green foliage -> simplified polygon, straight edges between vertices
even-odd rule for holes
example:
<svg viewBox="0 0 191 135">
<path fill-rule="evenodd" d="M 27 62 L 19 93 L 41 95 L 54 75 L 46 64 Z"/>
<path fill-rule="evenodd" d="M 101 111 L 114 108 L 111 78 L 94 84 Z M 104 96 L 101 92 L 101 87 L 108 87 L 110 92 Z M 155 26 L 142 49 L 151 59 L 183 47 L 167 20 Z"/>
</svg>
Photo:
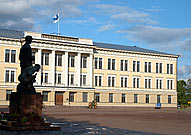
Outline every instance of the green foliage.
<svg viewBox="0 0 191 135">
<path fill-rule="evenodd" d="M 183 80 L 179 80 L 177 83 L 178 97 L 178 104 L 185 105 L 187 105 L 189 100 L 190 102 L 191 100 L 191 80 L 190 78 L 187 82 L 187 83 Z"/>
</svg>

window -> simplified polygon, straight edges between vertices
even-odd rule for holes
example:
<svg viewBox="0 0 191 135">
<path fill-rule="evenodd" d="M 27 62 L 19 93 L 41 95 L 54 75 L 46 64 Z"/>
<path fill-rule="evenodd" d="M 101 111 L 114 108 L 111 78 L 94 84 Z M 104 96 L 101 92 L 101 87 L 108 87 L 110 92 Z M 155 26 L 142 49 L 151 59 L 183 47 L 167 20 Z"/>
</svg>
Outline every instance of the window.
<svg viewBox="0 0 191 135">
<path fill-rule="evenodd" d="M 122 94 L 122 103 L 125 103 L 126 101 L 126 94 Z"/>
<path fill-rule="evenodd" d="M 43 97 L 43 101 L 48 101 L 48 91 L 43 91 L 42 95 Z"/>
<path fill-rule="evenodd" d="M 102 69 L 102 58 L 98 58 L 96 56 L 94 60 L 95 62 L 95 69 Z"/>
<path fill-rule="evenodd" d="M 113 93 L 109 93 L 109 103 L 113 103 Z"/>
<path fill-rule="evenodd" d="M 128 60 L 121 60 L 121 71 L 127 71 L 128 69 Z"/>
<path fill-rule="evenodd" d="M 49 53 L 45 53 L 45 65 L 49 65 Z"/>
<path fill-rule="evenodd" d="M 95 86 L 102 86 L 102 76 L 96 75 L 95 78 Z"/>
<path fill-rule="evenodd" d="M 55 54 L 55 66 L 62 66 L 62 54 Z"/>
<path fill-rule="evenodd" d="M 15 82 L 15 70 L 10 69 L 6 69 L 8 70 L 5 70 L 5 82 Z"/>
<path fill-rule="evenodd" d="M 147 78 L 145 80 L 145 88 L 151 88 L 151 79 Z"/>
<path fill-rule="evenodd" d="M 69 65 L 68 63 L 69 67 L 74 67 L 75 65 L 75 56 L 71 55 L 69 55 L 68 59 L 70 59 L 68 61 Z"/>
<path fill-rule="evenodd" d="M 44 65 L 49 65 L 49 53 L 42 53 L 41 60 L 41 64 Z"/>
<path fill-rule="evenodd" d="M 100 102 L 100 93 L 95 93 L 95 98 L 96 102 Z"/>
<path fill-rule="evenodd" d="M 86 84 L 86 75 L 81 75 L 81 85 L 85 86 Z"/>
<path fill-rule="evenodd" d="M 113 76 L 108 76 L 108 87 L 115 87 L 115 77 Z"/>
<path fill-rule="evenodd" d="M 10 101 L 10 96 L 12 92 L 11 90 L 6 90 L 6 100 L 9 101 Z"/>
<path fill-rule="evenodd" d="M 74 83 L 74 74 L 70 74 L 70 84 L 73 85 Z"/>
<path fill-rule="evenodd" d="M 16 50 L 11 50 L 11 62 L 14 63 L 16 62 Z"/>
<path fill-rule="evenodd" d="M 160 103 L 160 95 L 157 95 L 157 103 Z"/>
<path fill-rule="evenodd" d="M 88 97 L 88 93 L 87 92 L 83 92 L 83 102 L 87 102 Z"/>
<path fill-rule="evenodd" d="M 127 77 L 121 77 L 121 87 L 127 87 L 128 82 L 126 81 L 128 80 Z"/>
<path fill-rule="evenodd" d="M 168 95 L 168 104 L 171 104 L 171 95 Z"/>
<path fill-rule="evenodd" d="M 134 103 L 138 103 L 138 94 L 134 94 Z"/>
<path fill-rule="evenodd" d="M 87 68 L 87 57 L 85 56 L 81 56 L 81 68 Z"/>
<path fill-rule="evenodd" d="M 160 68 L 159 73 L 162 73 L 162 63 L 160 63 Z"/>
<path fill-rule="evenodd" d="M 140 72 L 140 61 L 133 61 L 133 71 L 135 72 L 137 72 L 135 71 Z"/>
<path fill-rule="evenodd" d="M 5 62 L 9 62 L 14 63 L 16 62 L 16 50 L 5 49 Z M 11 53 L 11 54 L 10 55 L 10 53 Z"/>
<path fill-rule="evenodd" d="M 173 80 L 172 79 L 168 79 L 167 82 L 167 89 L 173 89 Z"/>
<path fill-rule="evenodd" d="M 173 74 L 173 64 L 167 64 L 167 74 Z"/>
<path fill-rule="evenodd" d="M 162 89 L 162 79 L 156 79 L 156 89 Z"/>
<path fill-rule="evenodd" d="M 139 78 L 133 78 L 133 88 L 139 88 Z"/>
<path fill-rule="evenodd" d="M 45 77 L 44 82 L 47 83 L 48 83 L 48 73 L 45 73 Z"/>
<path fill-rule="evenodd" d="M 115 70 L 115 59 L 108 59 L 108 70 Z"/>
<path fill-rule="evenodd" d="M 146 103 L 149 103 L 149 94 L 146 94 Z"/>
<path fill-rule="evenodd" d="M 61 84 L 61 73 L 55 73 L 55 83 L 60 84 Z"/>
<path fill-rule="evenodd" d="M 145 72 L 147 72 L 151 73 L 151 62 L 145 62 Z"/>
<path fill-rule="evenodd" d="M 10 56 L 10 51 L 11 50 L 7 49 L 5 51 L 5 62 L 9 62 Z"/>
<path fill-rule="evenodd" d="M 69 102 L 74 102 L 74 92 L 69 92 Z"/>
</svg>

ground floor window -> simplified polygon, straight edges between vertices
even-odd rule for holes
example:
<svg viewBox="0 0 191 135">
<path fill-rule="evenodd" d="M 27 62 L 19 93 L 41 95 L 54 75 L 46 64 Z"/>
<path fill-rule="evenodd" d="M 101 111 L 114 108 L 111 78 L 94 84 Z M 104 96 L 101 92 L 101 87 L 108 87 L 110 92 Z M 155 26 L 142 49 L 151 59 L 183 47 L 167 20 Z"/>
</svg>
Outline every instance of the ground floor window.
<svg viewBox="0 0 191 135">
<path fill-rule="evenodd" d="M 149 103 L 149 94 L 146 94 L 146 103 Z"/>
<path fill-rule="evenodd" d="M 160 103 L 160 95 L 157 95 L 157 103 Z"/>
<path fill-rule="evenodd" d="M 134 94 L 134 103 L 138 103 L 138 94 Z"/>
<path fill-rule="evenodd" d="M 171 95 L 168 95 L 168 104 L 171 104 Z"/>
<path fill-rule="evenodd" d="M 112 103 L 113 103 L 113 93 L 109 93 L 109 102 Z"/>
<path fill-rule="evenodd" d="M 100 93 L 95 93 L 95 98 L 96 102 L 100 102 Z"/>
<path fill-rule="evenodd" d="M 43 91 L 42 95 L 43 97 L 43 101 L 48 101 L 48 91 Z"/>
<path fill-rule="evenodd" d="M 83 102 L 87 102 L 88 100 L 88 93 L 87 92 L 83 92 Z"/>
<path fill-rule="evenodd" d="M 126 99 L 126 94 L 122 94 L 122 103 L 125 103 Z"/>
<path fill-rule="evenodd" d="M 70 92 L 69 95 L 69 102 L 74 102 L 74 92 Z"/>
<path fill-rule="evenodd" d="M 6 90 L 6 100 L 9 101 L 10 101 L 10 96 L 12 92 L 11 90 Z"/>
</svg>

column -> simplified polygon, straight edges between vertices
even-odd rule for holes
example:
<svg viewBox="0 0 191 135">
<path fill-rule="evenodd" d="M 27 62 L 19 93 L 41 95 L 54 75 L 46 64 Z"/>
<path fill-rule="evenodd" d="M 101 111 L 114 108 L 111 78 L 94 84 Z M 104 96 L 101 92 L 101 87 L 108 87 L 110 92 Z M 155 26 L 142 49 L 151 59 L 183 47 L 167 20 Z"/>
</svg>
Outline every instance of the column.
<svg viewBox="0 0 191 135">
<path fill-rule="evenodd" d="M 89 59 L 88 72 L 88 78 L 90 87 L 93 87 L 93 54 L 89 54 Z"/>
<path fill-rule="evenodd" d="M 35 60 L 36 63 L 35 64 L 38 64 L 41 65 L 41 68 L 42 68 L 42 65 L 41 65 L 41 55 L 42 55 L 42 50 L 41 49 L 38 49 L 38 51 L 37 51 L 37 59 Z M 41 72 L 42 72 L 42 69 L 40 69 L 40 71 L 37 73 L 37 76 L 36 76 L 36 83 L 37 83 L 37 85 L 41 85 Z M 36 60 L 38 60 L 36 61 Z"/>
<path fill-rule="evenodd" d="M 52 84 L 53 87 L 55 84 L 55 51 L 53 50 L 52 49 L 51 60 L 50 67 L 51 65 L 50 70 L 51 68 L 50 77 L 50 81 Z"/>
<path fill-rule="evenodd" d="M 76 77 L 74 78 L 78 79 L 76 81 L 77 86 L 80 87 L 80 83 L 81 69 L 81 53 L 78 53 L 77 56 L 77 60 L 76 64 L 77 62 L 76 69 Z"/>
<path fill-rule="evenodd" d="M 68 73 L 68 52 L 65 52 L 64 59 L 64 63 L 63 64 L 65 65 L 63 65 L 65 69 L 64 70 L 64 74 L 63 79 L 64 77 L 64 82 L 65 86 L 68 86 L 68 76 L 69 78 Z"/>
</svg>

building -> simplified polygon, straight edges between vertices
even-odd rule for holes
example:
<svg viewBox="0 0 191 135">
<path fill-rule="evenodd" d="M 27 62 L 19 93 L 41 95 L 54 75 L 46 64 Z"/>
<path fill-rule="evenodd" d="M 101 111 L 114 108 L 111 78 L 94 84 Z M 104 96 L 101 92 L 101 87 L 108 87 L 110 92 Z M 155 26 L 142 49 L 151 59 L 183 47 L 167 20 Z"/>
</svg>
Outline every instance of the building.
<svg viewBox="0 0 191 135">
<path fill-rule="evenodd" d="M 33 36 L 33 41 L 31 45 L 35 59 L 34 63 L 42 65 L 41 70 L 37 75 L 35 86 L 37 91 L 42 93 L 43 97 L 43 102 L 45 105 L 86 106 L 94 99 L 98 102 L 98 106 L 125 106 L 148 107 L 155 107 L 156 103 L 161 103 L 162 107 L 177 107 L 177 60 L 179 56 L 177 55 L 146 49 L 134 46 L 125 46 L 101 43 L 94 42 L 90 39 L 54 35 L 22 31 L 5 30 L 1 29 L 0 32 L 0 95 L 0 105 L 8 105 L 11 92 L 16 91 L 16 85 L 19 83 L 17 78 L 20 73 L 19 57 L 19 51 L 24 42 L 24 36 L 29 35 Z"/>
</svg>

